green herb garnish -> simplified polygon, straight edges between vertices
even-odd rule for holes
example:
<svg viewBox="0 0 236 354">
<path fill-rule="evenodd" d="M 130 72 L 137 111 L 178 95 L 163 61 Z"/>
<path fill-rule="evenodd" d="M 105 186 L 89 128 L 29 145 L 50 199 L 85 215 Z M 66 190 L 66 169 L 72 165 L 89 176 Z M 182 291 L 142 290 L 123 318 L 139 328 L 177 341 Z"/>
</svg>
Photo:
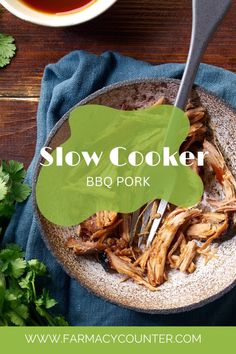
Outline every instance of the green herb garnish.
<svg viewBox="0 0 236 354">
<path fill-rule="evenodd" d="M 27 261 L 24 259 L 24 255 L 20 247 L 14 244 L 10 244 L 0 250 L 0 325 L 31 326 L 67 326 L 68 324 L 62 316 L 53 316 L 48 310 L 55 306 L 57 304 L 56 300 L 51 297 L 47 289 L 40 291 L 37 290 L 37 280 L 42 277 L 47 277 L 47 271 L 44 264 L 35 259 Z"/>
<path fill-rule="evenodd" d="M 23 183 L 26 173 L 26 172 L 22 163 L 13 160 L 9 161 L 2 160 L 2 164 L 0 161 L 0 236 L 2 231 L 6 228 L 8 220 L 10 219 L 13 214 L 15 210 L 15 202 L 22 202 L 27 199 L 31 191 L 31 189 L 28 185 Z"/>
<path fill-rule="evenodd" d="M 9 64 L 11 60 L 14 56 L 16 51 L 16 47 L 14 43 L 14 38 L 11 36 L 0 33 L 0 68 L 2 68 Z"/>
</svg>

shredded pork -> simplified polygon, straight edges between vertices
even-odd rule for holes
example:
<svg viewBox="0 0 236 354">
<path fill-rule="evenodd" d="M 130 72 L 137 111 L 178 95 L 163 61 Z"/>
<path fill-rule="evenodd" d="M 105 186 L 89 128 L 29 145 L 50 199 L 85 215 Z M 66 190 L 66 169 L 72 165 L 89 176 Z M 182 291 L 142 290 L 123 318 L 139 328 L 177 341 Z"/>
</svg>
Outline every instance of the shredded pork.
<svg viewBox="0 0 236 354">
<path fill-rule="evenodd" d="M 146 248 L 146 242 L 153 220 L 158 217 L 157 212 L 159 201 L 157 200 L 144 206 L 140 211 L 136 224 L 132 226 L 131 219 L 132 214 L 120 214 L 110 211 L 101 211 L 96 213 L 78 227 L 76 235 L 72 235 L 66 242 L 66 246 L 78 255 L 96 254 L 105 268 L 108 264 L 111 270 L 125 276 L 125 280 L 131 279 L 138 284 L 144 286 L 153 292 L 167 280 L 170 269 L 175 269 L 188 274 L 194 272 L 197 266 L 196 262 L 199 257 L 205 257 L 205 263 L 216 257 L 217 247 L 212 247 L 214 241 L 218 239 L 228 231 L 231 220 L 235 220 L 236 206 L 236 181 L 228 168 L 222 155 L 215 143 L 206 139 L 207 127 L 207 113 L 205 108 L 188 103 L 186 113 L 190 123 L 190 130 L 187 138 L 181 147 L 181 151 L 191 151 L 195 154 L 199 151 L 207 152 L 206 158 L 208 174 L 212 173 L 213 178 L 221 187 L 223 195 L 217 199 L 206 198 L 211 210 L 205 210 L 202 203 L 193 208 L 181 209 L 169 204 L 162 220 L 161 225 L 150 247 Z M 195 159 L 190 167 L 203 178 L 202 171 L 198 167 Z M 169 103 L 163 96 L 154 104 L 157 105 Z M 124 105 L 123 109 L 131 109 Z"/>
</svg>

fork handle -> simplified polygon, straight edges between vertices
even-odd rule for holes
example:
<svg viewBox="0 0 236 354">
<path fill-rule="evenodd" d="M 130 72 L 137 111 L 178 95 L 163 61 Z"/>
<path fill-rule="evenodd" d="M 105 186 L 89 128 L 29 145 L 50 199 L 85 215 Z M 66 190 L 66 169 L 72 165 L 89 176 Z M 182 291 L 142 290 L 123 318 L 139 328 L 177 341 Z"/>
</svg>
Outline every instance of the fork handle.
<svg viewBox="0 0 236 354">
<path fill-rule="evenodd" d="M 183 110 L 184 110 L 194 82 L 203 54 L 210 40 L 218 25 L 224 17 L 230 7 L 232 0 L 193 0 L 192 9 L 192 31 L 190 47 L 187 61 L 182 79 L 175 103 L 175 106 Z"/>
<path fill-rule="evenodd" d="M 233 0 L 192 0 L 192 11 L 193 15 L 192 26 L 192 33 L 190 47 L 187 61 L 175 103 L 175 106 L 183 110 L 184 110 L 192 88 L 203 54 L 211 37 L 215 31 L 218 25 L 224 17 L 228 10 Z M 164 200 L 161 201 L 157 211 L 161 216 L 160 218 L 154 220 L 149 234 L 146 246 L 150 246 L 158 228 L 168 203 Z"/>
</svg>

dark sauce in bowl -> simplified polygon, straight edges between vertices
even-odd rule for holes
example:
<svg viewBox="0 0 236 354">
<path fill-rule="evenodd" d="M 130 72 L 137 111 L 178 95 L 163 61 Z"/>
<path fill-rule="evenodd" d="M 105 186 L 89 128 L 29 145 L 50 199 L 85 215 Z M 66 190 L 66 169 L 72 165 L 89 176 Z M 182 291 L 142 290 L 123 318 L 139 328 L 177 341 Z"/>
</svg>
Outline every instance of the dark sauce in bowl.
<svg viewBox="0 0 236 354">
<path fill-rule="evenodd" d="M 64 14 L 78 11 L 96 2 L 98 0 L 19 0 L 27 6 L 37 11 L 50 14 Z"/>
</svg>

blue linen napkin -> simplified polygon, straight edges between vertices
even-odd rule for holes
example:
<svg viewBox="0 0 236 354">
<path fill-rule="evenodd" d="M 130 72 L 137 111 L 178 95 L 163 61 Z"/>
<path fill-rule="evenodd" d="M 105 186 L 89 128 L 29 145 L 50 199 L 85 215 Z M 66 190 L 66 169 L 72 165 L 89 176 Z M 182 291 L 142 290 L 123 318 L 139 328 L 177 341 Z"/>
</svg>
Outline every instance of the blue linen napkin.
<svg viewBox="0 0 236 354">
<path fill-rule="evenodd" d="M 32 198 L 29 198 L 27 202 L 17 206 L 15 214 L 8 228 L 3 243 L 16 242 L 25 249 L 27 258 L 38 258 L 46 264 L 51 275 L 49 286 L 52 293 L 59 302 L 57 311 L 63 313 L 71 325 L 92 325 L 96 326 L 103 325 L 137 326 L 204 325 L 236 325 L 236 289 L 232 290 L 217 301 L 198 309 L 186 313 L 171 315 L 149 315 L 125 309 L 99 299 L 80 286 L 76 281 L 67 276 L 56 260 L 47 249 L 42 239 L 33 213 Z M 27 183 L 31 184 L 36 161 L 49 133 L 57 121 L 75 104 L 90 94 L 101 88 L 114 83 L 125 80 L 143 78 L 181 78 L 184 66 L 180 64 L 167 64 L 155 66 L 111 52 L 106 52 L 100 56 L 93 55 L 82 51 L 75 51 L 64 57 L 57 64 L 51 64 L 46 67 L 42 82 L 41 96 L 37 116 L 37 142 L 35 156 L 29 168 L 26 180 Z M 236 75 L 220 68 L 202 64 L 196 79 L 196 83 L 219 96 L 236 108 Z"/>
</svg>

